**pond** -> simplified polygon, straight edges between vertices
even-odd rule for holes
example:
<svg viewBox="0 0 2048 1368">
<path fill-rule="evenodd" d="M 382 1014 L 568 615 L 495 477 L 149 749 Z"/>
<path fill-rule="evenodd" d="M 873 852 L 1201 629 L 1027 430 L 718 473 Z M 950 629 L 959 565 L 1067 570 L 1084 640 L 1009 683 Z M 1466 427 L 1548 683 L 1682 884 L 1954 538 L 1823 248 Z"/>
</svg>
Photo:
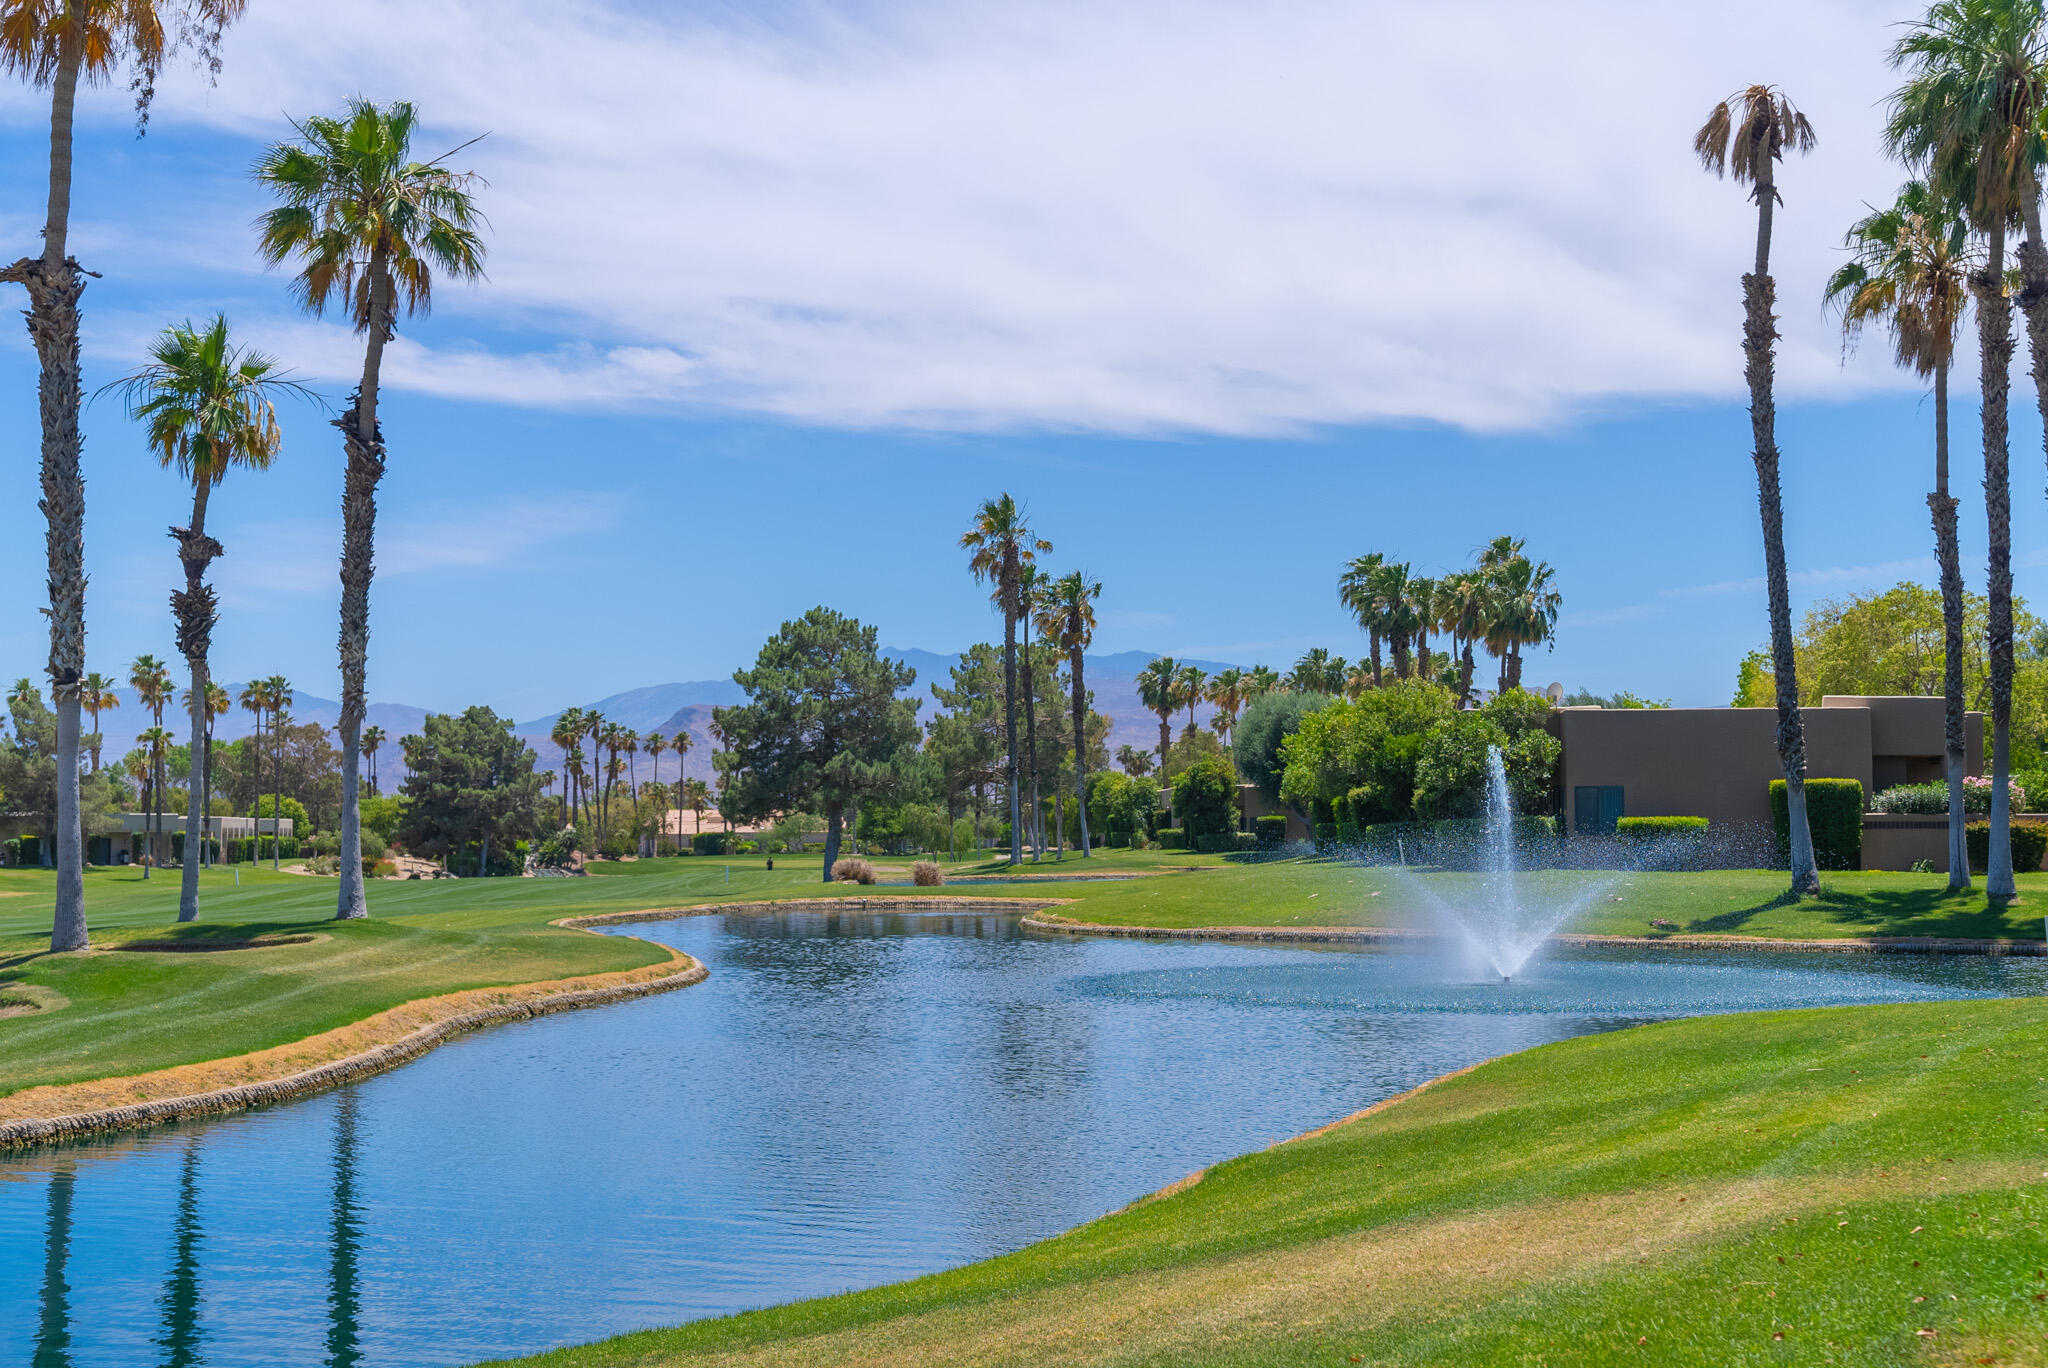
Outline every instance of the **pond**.
<svg viewBox="0 0 2048 1368">
<path fill-rule="evenodd" d="M 1322 1124 L 1451 1068 L 1548 1041 L 1683 1013 L 2045 991 L 2048 960 L 1557 951 L 1512 985 L 1451 982 L 1433 961 L 1378 952 L 1034 937 L 1009 916 L 854 913 L 705 916 L 623 929 L 685 949 L 712 967 L 707 983 L 660 997 L 468 1035 L 397 1071 L 294 1105 L 0 1159 L 0 1365 L 451 1365 L 903 1278 L 1009 1250 L 1091 1219 L 1208 1164 Z"/>
</svg>

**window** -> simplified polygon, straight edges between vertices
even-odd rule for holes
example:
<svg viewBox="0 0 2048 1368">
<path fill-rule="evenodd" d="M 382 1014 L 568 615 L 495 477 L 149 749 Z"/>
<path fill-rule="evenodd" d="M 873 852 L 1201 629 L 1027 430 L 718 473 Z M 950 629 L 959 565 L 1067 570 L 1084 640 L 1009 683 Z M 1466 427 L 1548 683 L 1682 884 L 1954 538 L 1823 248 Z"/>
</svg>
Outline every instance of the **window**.
<svg viewBox="0 0 2048 1368">
<path fill-rule="evenodd" d="M 1624 790 L 1623 786 L 1575 786 L 1574 791 L 1574 829 L 1583 832 L 1614 831 L 1621 816 L 1625 815 Z"/>
</svg>

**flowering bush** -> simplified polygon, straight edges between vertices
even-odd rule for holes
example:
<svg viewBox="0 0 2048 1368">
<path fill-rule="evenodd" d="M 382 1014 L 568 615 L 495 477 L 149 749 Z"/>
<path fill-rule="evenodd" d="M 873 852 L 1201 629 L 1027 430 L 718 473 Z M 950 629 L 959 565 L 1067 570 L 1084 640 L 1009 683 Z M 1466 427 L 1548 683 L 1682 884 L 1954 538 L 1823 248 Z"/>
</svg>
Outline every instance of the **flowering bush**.
<svg viewBox="0 0 2048 1368">
<path fill-rule="evenodd" d="M 1872 801 L 1872 812 L 1896 814 L 1942 815 L 1949 809 L 1947 784 L 1938 782 L 1896 786 L 1879 793 Z M 1976 814 L 1989 813 L 1994 782 L 1987 777 L 1969 776 L 1963 779 L 1963 802 L 1965 812 Z M 2008 780 L 2008 792 L 2011 812 L 2017 813 L 2026 810 L 2027 795 L 2017 781 Z"/>
</svg>

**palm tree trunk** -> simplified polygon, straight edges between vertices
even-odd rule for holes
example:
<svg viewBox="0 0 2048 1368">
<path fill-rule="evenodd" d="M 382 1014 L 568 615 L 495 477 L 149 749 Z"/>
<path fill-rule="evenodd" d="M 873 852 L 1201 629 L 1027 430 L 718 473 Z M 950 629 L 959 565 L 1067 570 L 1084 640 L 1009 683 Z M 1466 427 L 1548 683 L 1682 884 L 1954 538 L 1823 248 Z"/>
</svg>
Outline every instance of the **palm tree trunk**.
<svg viewBox="0 0 2048 1368">
<path fill-rule="evenodd" d="M 1011 822 L 1009 863 L 1014 866 L 1022 864 L 1022 820 L 1020 796 L 1016 715 L 1017 681 L 1016 638 L 1016 621 L 1009 605 L 1010 594 L 1006 591 L 1004 606 L 1005 717 L 1010 818 Z"/>
<path fill-rule="evenodd" d="M 1986 886 L 1987 900 L 1999 904 L 2016 896 L 2010 844 L 2008 786 L 2011 695 L 2014 669 L 2008 430 L 2009 375 L 2013 346 L 2010 322 L 2010 302 L 2004 291 L 2004 221 L 1996 215 L 1986 232 L 1987 252 L 1984 268 L 1973 284 L 1978 299 L 1986 505 L 1989 536 L 1988 578 L 1988 650 L 1993 729 L 1993 769 Z"/>
<path fill-rule="evenodd" d="M 841 842 L 842 804 L 833 799 L 826 804 L 826 828 L 824 846 L 824 857 L 822 881 L 829 884 L 832 880 L 833 867 L 837 861 Z"/>
<path fill-rule="evenodd" d="M 1160 723 L 1159 753 L 1160 759 L 1160 776 L 1162 783 L 1165 779 L 1167 758 L 1171 742 L 1170 723 L 1171 709 L 1163 709 L 1159 711 Z"/>
<path fill-rule="evenodd" d="M 392 332 L 393 286 L 385 253 L 379 248 L 369 263 L 372 297 L 364 366 L 353 407 L 338 420 L 346 448 L 340 649 L 342 693 L 339 727 L 342 744 L 338 920 L 363 919 L 368 913 L 361 863 L 361 827 L 359 792 L 361 733 L 366 705 L 366 667 L 377 489 L 386 461 L 377 413 L 383 349 Z"/>
<path fill-rule="evenodd" d="M 1775 196 L 1768 157 L 1764 157 L 1755 190 L 1759 213 L 1755 269 L 1743 279 L 1745 303 L 1745 375 L 1750 391 L 1755 465 L 1765 554 L 1778 714 L 1776 741 L 1787 784 L 1791 890 L 1797 896 L 1818 895 L 1820 887 L 1806 811 L 1803 719 L 1799 702 L 1784 545 L 1782 498 L 1774 430 L 1774 282 L 1767 271 Z"/>
<path fill-rule="evenodd" d="M 1964 595 L 1957 534 L 1957 501 L 1949 493 L 1948 408 L 1948 360 L 1940 358 L 1935 371 L 1935 426 L 1936 472 L 1935 490 L 1928 498 L 1936 538 L 1944 627 L 1945 766 L 1948 791 L 1948 842 L 1949 888 L 1956 891 L 1969 888 L 1971 881 L 1966 842 L 1963 784 L 1966 759 L 1963 684 L 1963 629 Z"/>
<path fill-rule="evenodd" d="M 1473 642 L 1471 638 L 1465 638 L 1462 644 L 1460 663 L 1460 688 L 1459 707 L 1463 709 L 1469 706 L 1476 662 L 1474 657 Z"/>
<path fill-rule="evenodd" d="M 45 515 L 50 627 L 49 671 L 56 724 L 56 819 L 52 835 L 57 876 L 51 945 L 53 953 L 87 948 L 78 763 L 81 737 L 81 685 L 84 661 L 83 479 L 81 474 L 79 304 L 86 278 L 67 253 L 76 91 L 84 53 L 82 5 L 68 0 L 52 86 L 48 199 L 42 258 L 24 258 L 0 270 L 0 282 L 20 282 L 29 293 L 28 328 L 38 357 L 42 508 Z"/>
<path fill-rule="evenodd" d="M 188 782 L 186 840 L 183 854 L 178 922 L 195 921 L 199 915 L 199 874 L 204 841 L 204 786 L 206 759 L 203 742 L 210 713 L 208 699 L 210 634 L 218 618 L 215 596 L 203 578 L 212 559 L 222 553 L 219 543 L 205 534 L 204 525 L 212 481 L 206 469 L 196 471 L 193 512 L 188 529 L 172 528 L 185 578 L 185 587 L 171 596 L 179 647 L 188 664 L 190 683 L 188 691 L 192 763 Z"/>
<path fill-rule="evenodd" d="M 1081 858 L 1093 858 L 1087 815 L 1087 781 L 1085 723 L 1085 694 L 1083 678 L 1083 650 L 1077 646 L 1071 653 L 1072 697 L 1073 724 L 1075 741 L 1075 787 Z"/>
<path fill-rule="evenodd" d="M 1382 686 L 1382 663 L 1380 634 L 1376 628 L 1369 631 L 1370 663 L 1373 685 L 1376 689 Z"/>
<path fill-rule="evenodd" d="M 1039 862 L 1043 849 L 1042 809 L 1039 788 L 1039 758 L 1035 735 L 1035 686 L 1032 667 L 1030 634 L 1031 620 L 1028 609 L 1019 614 L 1022 628 L 1021 656 L 1021 679 L 1026 721 L 1025 753 L 1028 770 L 1031 812 L 1032 862 Z"/>
</svg>

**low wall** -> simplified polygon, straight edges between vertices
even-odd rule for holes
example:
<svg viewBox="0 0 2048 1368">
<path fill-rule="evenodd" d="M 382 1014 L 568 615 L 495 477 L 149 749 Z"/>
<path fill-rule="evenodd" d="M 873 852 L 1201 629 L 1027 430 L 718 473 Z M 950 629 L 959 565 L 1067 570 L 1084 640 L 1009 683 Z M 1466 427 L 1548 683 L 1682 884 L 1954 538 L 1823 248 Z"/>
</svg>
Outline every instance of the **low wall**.
<svg viewBox="0 0 2048 1368">
<path fill-rule="evenodd" d="M 1866 871 L 1909 871 L 1918 860 L 1929 860 L 1935 872 L 1946 874 L 1949 870 L 1947 846 L 1947 819 L 1945 815 L 1864 813 L 1862 823 L 1862 869 Z M 2013 824 L 2048 825 L 2048 813 L 2025 813 L 2012 815 Z M 1967 821 L 1986 821 L 1985 814 L 1969 814 Z"/>
</svg>

